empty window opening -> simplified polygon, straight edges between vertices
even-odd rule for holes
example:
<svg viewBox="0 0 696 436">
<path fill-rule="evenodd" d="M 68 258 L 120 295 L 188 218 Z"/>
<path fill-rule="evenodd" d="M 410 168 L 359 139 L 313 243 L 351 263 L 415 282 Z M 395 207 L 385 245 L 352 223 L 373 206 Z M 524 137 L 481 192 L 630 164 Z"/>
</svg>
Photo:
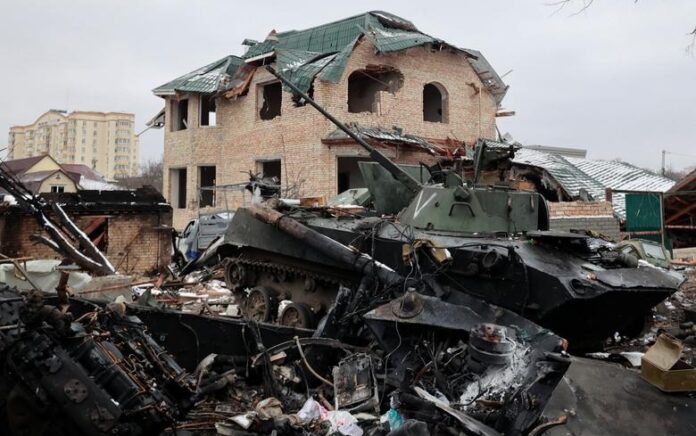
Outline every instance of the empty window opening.
<svg viewBox="0 0 696 436">
<path fill-rule="evenodd" d="M 281 177 L 281 160 L 280 159 L 276 160 L 257 161 L 257 171 L 261 173 L 262 177 L 267 178 L 276 177 L 280 183 Z"/>
<path fill-rule="evenodd" d="M 261 103 L 259 113 L 260 120 L 270 120 L 281 115 L 282 91 L 282 86 L 280 82 L 275 82 L 259 86 L 259 99 Z"/>
<path fill-rule="evenodd" d="M 201 96 L 200 105 L 200 126 L 216 126 L 216 105 L 215 98 L 211 96 Z"/>
<path fill-rule="evenodd" d="M 174 118 L 174 131 L 184 130 L 188 128 L 188 99 L 184 99 L 177 102 L 176 107 L 176 115 Z"/>
<path fill-rule="evenodd" d="M 399 71 L 392 67 L 386 66 L 368 66 L 365 70 L 355 70 L 348 78 L 348 111 L 354 113 L 367 112 L 378 113 L 380 106 L 380 96 L 381 92 L 389 92 L 393 94 L 397 92 L 403 84 L 404 77 Z"/>
<path fill-rule="evenodd" d="M 448 122 L 447 117 L 447 93 L 444 87 L 437 83 L 427 83 L 423 89 L 423 121 L 446 123 Z"/>
<path fill-rule="evenodd" d="M 366 187 L 361 172 L 360 173 L 358 162 L 363 161 L 370 161 L 370 158 L 356 157 L 337 157 L 337 193 L 341 193 L 349 189 Z"/>
<path fill-rule="evenodd" d="M 176 169 L 170 169 L 170 201 L 173 207 L 179 209 L 186 208 L 186 199 L 187 177 L 187 168 L 178 168 Z"/>
<path fill-rule="evenodd" d="M 199 188 L 214 188 L 216 183 L 216 166 L 199 166 Z M 200 189 L 199 207 L 214 207 L 215 203 L 215 189 Z"/>
</svg>

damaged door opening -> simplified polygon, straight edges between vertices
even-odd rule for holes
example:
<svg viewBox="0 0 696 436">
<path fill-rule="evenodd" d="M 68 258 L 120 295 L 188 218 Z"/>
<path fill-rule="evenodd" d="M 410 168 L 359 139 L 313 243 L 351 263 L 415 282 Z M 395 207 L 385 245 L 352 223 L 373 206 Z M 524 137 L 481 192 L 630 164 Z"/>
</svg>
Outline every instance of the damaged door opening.
<svg viewBox="0 0 696 436">
<path fill-rule="evenodd" d="M 359 169 L 358 162 L 363 161 L 370 161 L 370 158 L 358 157 L 337 157 L 337 193 L 343 192 L 349 189 L 366 187 L 361 173 Z"/>
<path fill-rule="evenodd" d="M 365 70 L 355 70 L 348 78 L 348 111 L 352 113 L 368 112 L 375 113 L 380 113 L 381 101 L 380 96 L 382 92 L 389 92 L 394 94 L 400 89 L 403 84 L 404 77 L 399 71 L 392 67 L 386 66 L 369 66 Z"/>
<path fill-rule="evenodd" d="M 261 120 L 270 120 L 281 115 L 282 91 L 282 86 L 280 82 L 274 82 L 259 86 L 259 92 L 258 90 L 260 105 L 259 116 Z"/>
<path fill-rule="evenodd" d="M 200 102 L 200 126 L 216 126 L 216 104 L 214 96 L 202 96 Z"/>
<path fill-rule="evenodd" d="M 199 166 L 199 188 L 214 187 L 216 178 L 216 166 Z M 215 189 L 200 189 L 199 207 L 215 207 Z"/>
<path fill-rule="evenodd" d="M 181 209 L 186 207 L 187 169 L 185 168 L 177 168 L 173 169 L 170 169 L 170 201 L 173 207 Z"/>
</svg>

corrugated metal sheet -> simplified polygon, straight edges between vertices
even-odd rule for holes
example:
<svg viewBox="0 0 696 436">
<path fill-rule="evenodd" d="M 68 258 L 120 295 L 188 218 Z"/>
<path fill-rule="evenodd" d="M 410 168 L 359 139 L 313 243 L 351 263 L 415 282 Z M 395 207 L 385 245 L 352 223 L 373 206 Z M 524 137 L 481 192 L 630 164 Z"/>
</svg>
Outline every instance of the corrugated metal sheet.
<svg viewBox="0 0 696 436">
<path fill-rule="evenodd" d="M 564 157 L 560 155 L 522 148 L 516 152 L 514 162 L 531 165 L 545 169 L 563 188 L 569 195 L 574 197 L 580 195 L 580 190 L 584 189 L 596 199 L 604 199 L 605 191 L 605 187 L 598 181 L 589 176 L 570 162 Z"/>
<path fill-rule="evenodd" d="M 374 44 L 378 53 L 390 53 L 428 44 L 441 43 L 464 54 L 484 84 L 493 94 L 499 104 L 507 88 L 500 78 L 480 53 L 469 50 L 461 49 L 421 32 L 410 22 L 394 15 L 380 11 L 373 11 L 303 30 L 275 33 L 274 37 L 250 46 L 242 58 L 249 59 L 275 51 L 278 58 L 285 56 L 285 72 L 293 77 L 302 90 L 306 91 L 315 77 L 336 83 L 340 80 L 350 55 L 358 39 L 364 35 Z M 179 91 L 209 93 L 216 92 L 223 59 L 174 80 L 155 89 L 154 94 L 164 95 Z M 306 61 L 290 67 L 292 60 L 287 57 L 298 53 L 312 53 L 317 54 L 312 62 Z M 226 72 L 231 75 L 243 60 L 235 57 L 234 70 Z M 328 55 L 334 55 L 330 60 Z"/>
<path fill-rule="evenodd" d="M 230 55 L 184 75 L 154 89 L 153 93 L 157 95 L 164 95 L 176 92 L 187 92 L 207 94 L 215 93 L 218 89 L 218 85 L 223 75 L 232 75 L 243 62 L 241 58 Z"/>
<path fill-rule="evenodd" d="M 557 154 L 547 153 L 535 150 L 523 148 L 517 151 L 514 162 L 543 168 L 572 196 L 580 195 L 580 189 L 584 189 L 597 200 L 605 200 L 605 189 L 659 192 L 667 192 L 675 182 L 647 170 L 622 162 L 584 159 L 578 158 L 564 157 Z M 613 194 L 613 205 L 615 213 L 625 219 L 625 201 L 624 194 Z"/>
<path fill-rule="evenodd" d="M 360 125 L 356 123 L 352 123 L 347 126 L 354 132 L 362 136 L 389 143 L 399 143 L 409 145 L 423 149 L 432 154 L 436 154 L 440 151 L 439 147 L 429 143 L 424 139 L 418 136 L 405 133 L 399 129 L 388 129 L 377 127 L 369 127 Z M 325 139 L 330 140 L 343 139 L 347 139 L 348 135 L 340 129 L 335 129 Z"/>
</svg>

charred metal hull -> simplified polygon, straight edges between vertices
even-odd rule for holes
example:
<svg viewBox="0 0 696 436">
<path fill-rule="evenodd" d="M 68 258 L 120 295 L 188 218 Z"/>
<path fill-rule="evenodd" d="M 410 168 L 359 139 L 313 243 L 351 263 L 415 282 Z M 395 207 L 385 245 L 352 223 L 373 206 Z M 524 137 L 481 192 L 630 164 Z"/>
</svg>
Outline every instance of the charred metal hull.
<svg viewBox="0 0 696 436">
<path fill-rule="evenodd" d="M 594 345 L 615 333 L 639 324 L 653 307 L 677 290 L 683 281 L 683 277 L 654 268 L 627 268 L 620 265 L 605 267 L 593 262 L 586 256 L 530 238 L 463 237 L 433 232 L 415 232 L 397 223 L 371 218 L 353 218 L 347 219 L 325 218 L 305 213 L 292 216 L 310 228 L 340 243 L 353 246 L 404 276 L 408 276 L 413 265 L 404 261 L 403 248 L 417 240 L 428 240 L 438 247 L 448 248 L 452 260 L 446 265 L 436 264 L 422 256 L 419 267 L 425 272 L 435 273 L 438 282 L 454 290 L 479 297 L 488 302 L 512 310 L 565 337 L 577 348 Z M 236 215 L 227 232 L 224 249 L 228 255 L 239 255 L 256 250 L 279 254 L 312 267 L 332 271 L 346 271 L 349 267 L 325 256 L 272 225 L 261 222 L 242 209 Z"/>
</svg>

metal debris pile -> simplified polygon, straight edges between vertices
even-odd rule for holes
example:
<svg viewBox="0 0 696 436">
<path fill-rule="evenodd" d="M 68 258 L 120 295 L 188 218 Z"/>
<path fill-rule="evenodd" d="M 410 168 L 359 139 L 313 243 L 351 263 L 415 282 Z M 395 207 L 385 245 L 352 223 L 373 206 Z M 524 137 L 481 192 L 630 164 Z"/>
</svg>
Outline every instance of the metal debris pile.
<svg viewBox="0 0 696 436">
<path fill-rule="evenodd" d="M 228 320 L 228 340 L 244 344 L 229 354 L 208 353 L 194 368 L 183 369 L 156 341 L 158 330 L 178 334 L 164 325 L 174 321 L 202 341 L 205 328 L 182 319 L 180 312 L 164 312 L 143 306 L 114 303 L 101 307 L 81 299 L 44 298 L 38 291 L 25 295 L 7 288 L 2 291 L 0 336 L 6 411 L 12 411 L 6 424 L 14 435 L 48 425 L 57 434 L 150 434 L 186 430 L 200 434 L 301 434 L 385 434 L 413 428 L 434 433 L 523 434 L 536 425 L 544 404 L 569 364 L 560 338 L 503 309 L 481 313 L 411 291 L 364 314 L 364 323 L 350 317 L 351 295 L 347 288 L 325 324 L 314 332 L 262 325 L 252 321 Z M 190 342 L 173 355 L 199 353 L 204 345 Z"/>
</svg>

